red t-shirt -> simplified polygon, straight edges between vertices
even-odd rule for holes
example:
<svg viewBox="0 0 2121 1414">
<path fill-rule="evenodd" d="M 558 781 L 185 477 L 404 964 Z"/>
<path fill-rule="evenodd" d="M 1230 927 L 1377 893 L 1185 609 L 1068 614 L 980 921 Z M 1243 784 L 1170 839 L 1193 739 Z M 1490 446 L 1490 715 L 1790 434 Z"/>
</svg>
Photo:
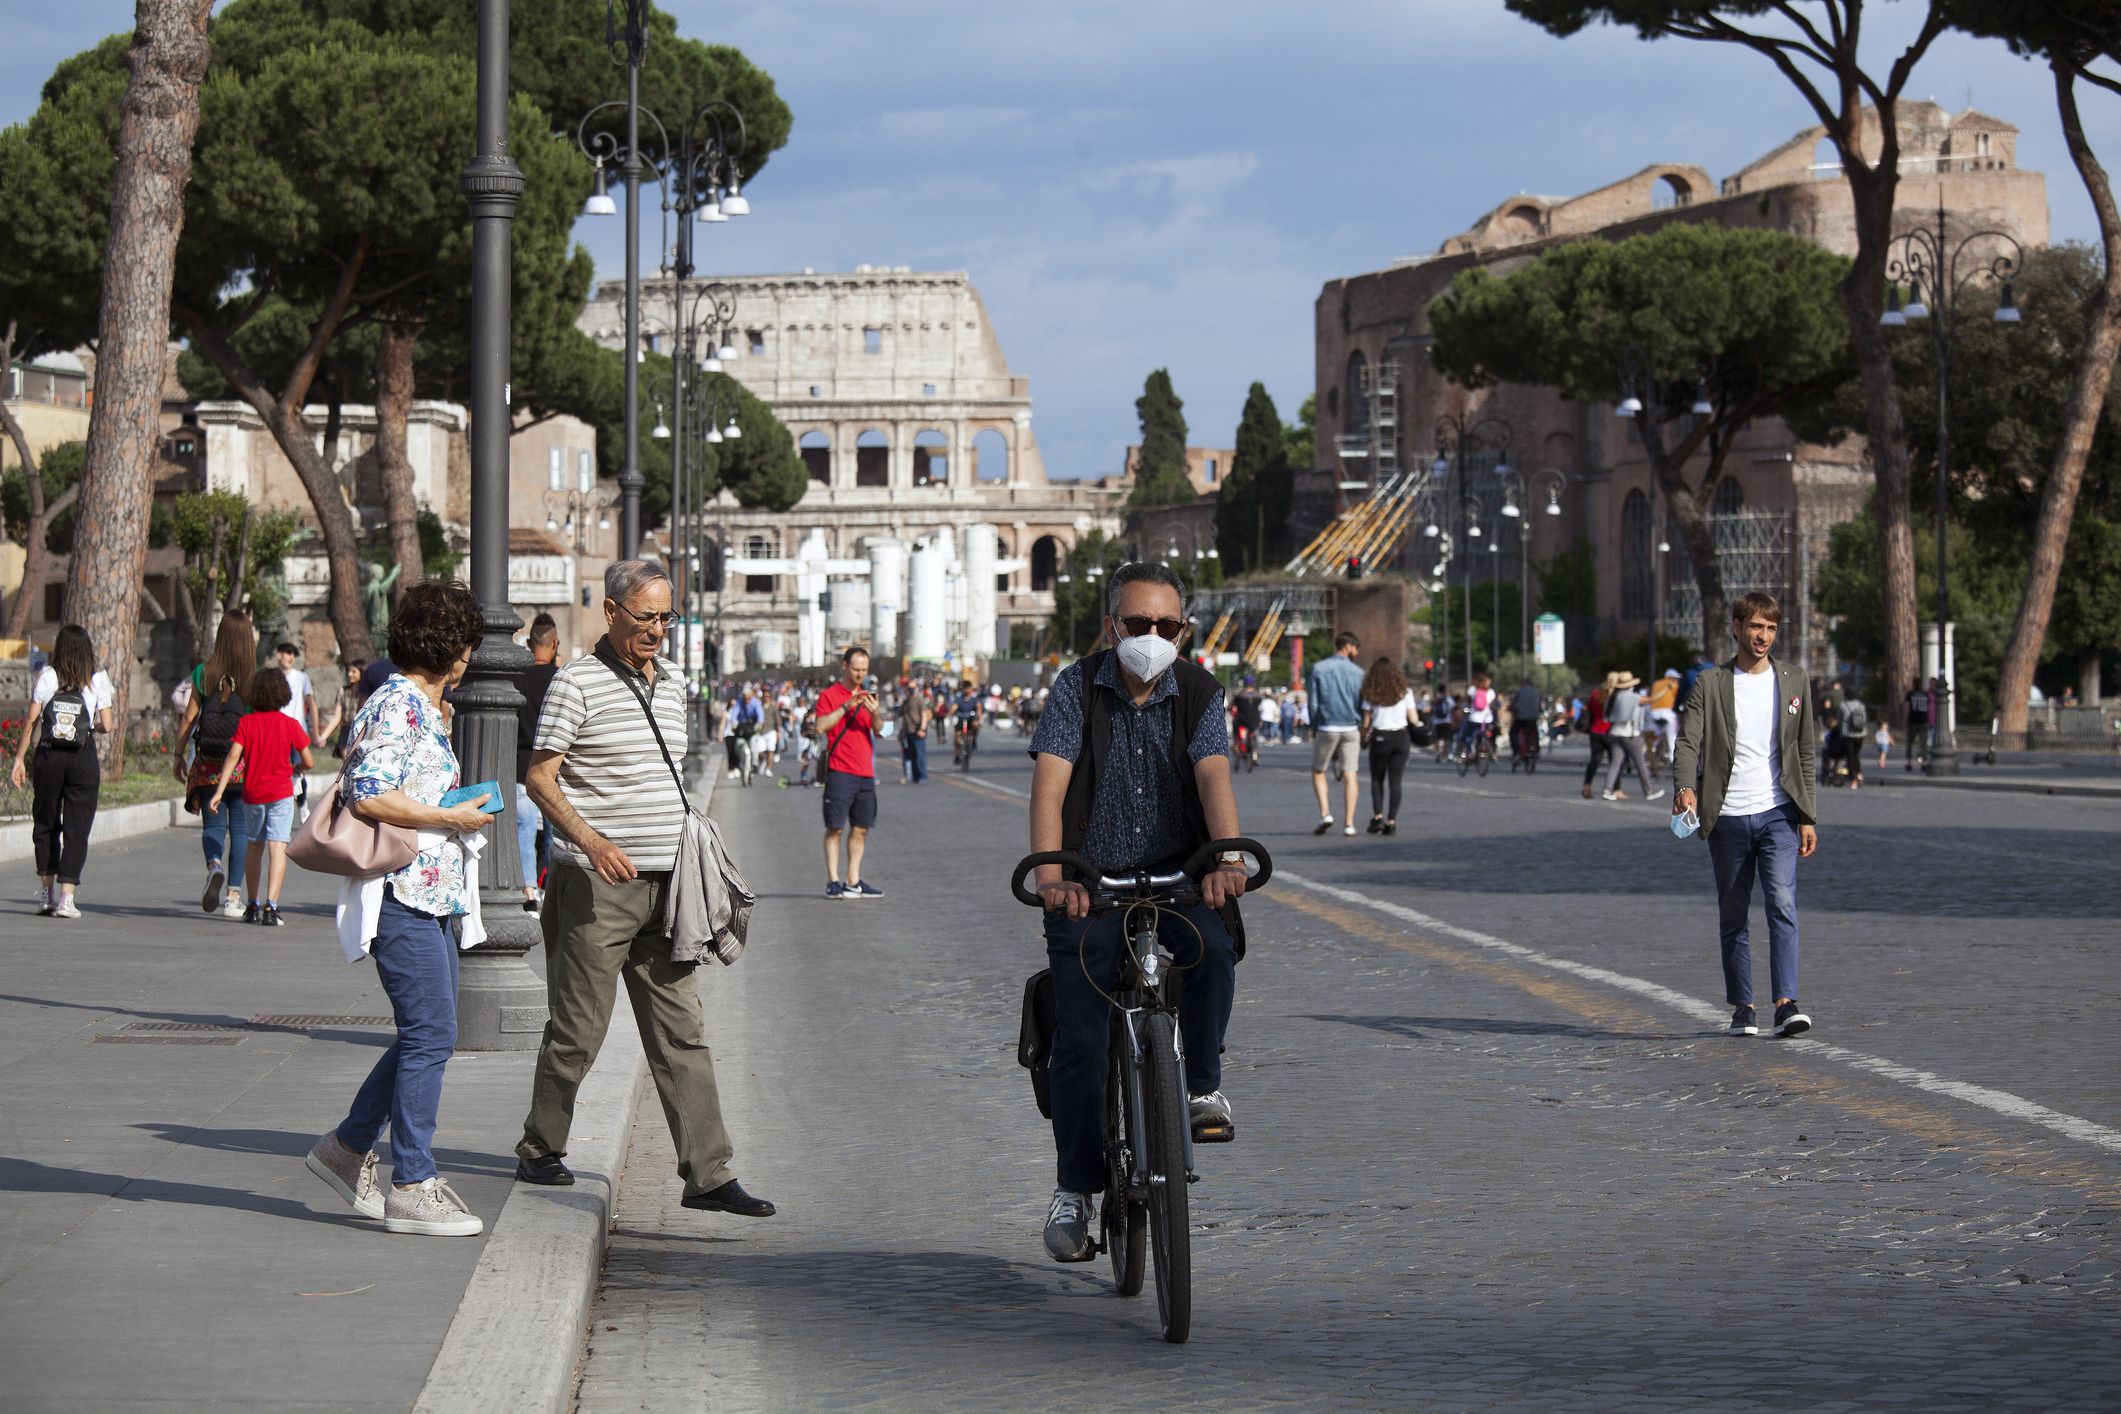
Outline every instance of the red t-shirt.
<svg viewBox="0 0 2121 1414">
<path fill-rule="evenodd" d="M 832 744 L 827 766 L 832 770 L 858 776 L 874 777 L 874 720 L 869 708 L 863 707 L 844 717 L 825 733 L 825 741 Z M 820 694 L 816 708 L 819 719 L 831 715 L 854 694 L 845 683 L 834 683 Z"/>
<path fill-rule="evenodd" d="M 310 745 L 309 737 L 302 726 L 280 711 L 251 711 L 240 720 L 232 740 L 243 748 L 243 798 L 246 803 L 267 804 L 294 796 L 292 754 Z"/>
</svg>

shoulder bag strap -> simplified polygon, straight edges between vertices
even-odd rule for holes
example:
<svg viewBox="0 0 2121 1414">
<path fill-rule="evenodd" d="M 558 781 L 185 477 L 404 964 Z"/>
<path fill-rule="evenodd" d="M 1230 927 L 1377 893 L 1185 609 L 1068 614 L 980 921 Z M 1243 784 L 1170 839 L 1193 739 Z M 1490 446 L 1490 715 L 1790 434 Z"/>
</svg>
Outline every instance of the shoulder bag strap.
<svg viewBox="0 0 2121 1414">
<path fill-rule="evenodd" d="M 690 813 L 689 796 L 684 787 L 681 776 L 667 748 L 648 698 L 643 694 L 630 673 L 609 649 L 607 644 L 600 642 L 592 654 L 626 686 L 642 708 L 660 752 L 676 784 L 684 808 Z"/>
</svg>

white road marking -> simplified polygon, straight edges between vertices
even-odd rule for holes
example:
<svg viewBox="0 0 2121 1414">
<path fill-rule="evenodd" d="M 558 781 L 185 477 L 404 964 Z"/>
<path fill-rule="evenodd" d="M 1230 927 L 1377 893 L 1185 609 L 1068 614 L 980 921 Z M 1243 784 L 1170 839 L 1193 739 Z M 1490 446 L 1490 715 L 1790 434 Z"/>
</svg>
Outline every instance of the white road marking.
<svg viewBox="0 0 2121 1414">
<path fill-rule="evenodd" d="M 941 778 L 950 783 L 965 786 L 999 791 L 1018 798 L 1027 800 L 1031 798 L 1028 792 L 980 778 L 960 774 Z"/>
<path fill-rule="evenodd" d="M 1408 907 L 1277 869 L 1275 878 L 1410 924 L 1419 928 L 1542 967 L 1637 994 L 1704 1024 L 1721 1026 L 1727 1019 L 1724 1009 L 1650 981 L 1572 960 L 1449 923 Z M 2113 1153 L 2121 1154 L 2121 1131 L 2055 1110 L 2009 1092 L 1952 1079 L 1855 1050 L 1819 1041 L 1794 1040 L 1785 1044 L 1907 1086 L 1939 1094 L 2033 1124 Z"/>
</svg>

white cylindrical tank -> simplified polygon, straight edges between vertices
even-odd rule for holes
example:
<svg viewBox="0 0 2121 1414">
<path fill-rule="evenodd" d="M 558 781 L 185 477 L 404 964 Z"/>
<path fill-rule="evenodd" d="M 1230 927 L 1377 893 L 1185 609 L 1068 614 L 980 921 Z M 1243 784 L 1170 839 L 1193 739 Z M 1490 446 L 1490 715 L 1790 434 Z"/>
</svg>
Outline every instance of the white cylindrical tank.
<svg viewBox="0 0 2121 1414">
<path fill-rule="evenodd" d="M 879 656 L 896 656 L 899 652 L 899 616 L 907 606 L 907 574 L 906 549 L 903 542 L 885 538 L 868 541 L 867 549 L 871 567 L 869 599 L 872 620 L 870 641 L 873 652 Z"/>
<path fill-rule="evenodd" d="M 996 656 L 998 535 L 994 526 L 987 524 L 973 524 L 964 529 L 962 554 L 965 583 L 965 644 L 968 661 Z"/>
<path fill-rule="evenodd" d="M 852 644 L 868 644 L 871 625 L 871 586 L 867 580 L 857 577 L 836 577 L 829 581 L 831 608 L 827 615 L 827 637 L 830 656 L 836 659 L 839 651 Z"/>
<path fill-rule="evenodd" d="M 948 653 L 946 584 L 944 551 L 931 540 L 915 541 L 910 557 L 907 643 L 904 656 L 913 660 L 939 661 Z"/>
<path fill-rule="evenodd" d="M 763 668 L 784 666 L 787 659 L 786 638 L 784 633 L 777 631 L 763 631 L 756 636 L 753 646 L 755 666 Z"/>
</svg>

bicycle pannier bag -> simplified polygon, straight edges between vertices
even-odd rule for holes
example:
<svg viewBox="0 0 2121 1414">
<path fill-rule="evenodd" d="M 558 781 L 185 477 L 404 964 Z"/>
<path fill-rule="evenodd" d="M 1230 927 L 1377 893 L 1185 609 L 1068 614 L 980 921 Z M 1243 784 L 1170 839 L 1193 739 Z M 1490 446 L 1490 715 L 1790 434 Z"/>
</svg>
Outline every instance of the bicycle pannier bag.
<svg viewBox="0 0 2121 1414">
<path fill-rule="evenodd" d="M 1036 1103 L 1042 1116 L 1051 1119 L 1048 1066 L 1056 1023 L 1056 1005 L 1051 970 L 1045 968 L 1027 980 L 1024 991 L 1018 1055 L 1019 1063 L 1030 1071 Z"/>
</svg>

